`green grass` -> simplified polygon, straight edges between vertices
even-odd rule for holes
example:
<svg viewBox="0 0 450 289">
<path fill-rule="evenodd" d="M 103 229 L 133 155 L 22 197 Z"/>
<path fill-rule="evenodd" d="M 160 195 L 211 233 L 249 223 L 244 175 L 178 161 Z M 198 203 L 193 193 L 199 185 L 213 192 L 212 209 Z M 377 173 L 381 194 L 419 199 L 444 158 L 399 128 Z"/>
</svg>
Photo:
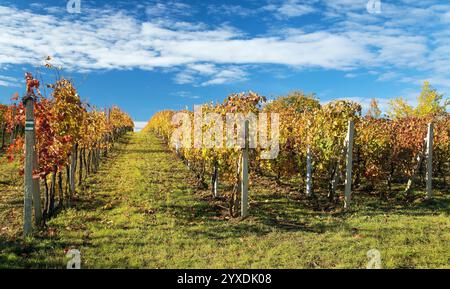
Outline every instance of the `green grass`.
<svg viewBox="0 0 450 289">
<path fill-rule="evenodd" d="M 90 178 L 86 190 L 79 194 L 79 198 L 74 207 L 61 213 L 49 222 L 47 229 L 24 241 L 20 241 L 21 199 L 16 195 L 21 186 L 14 165 L 1 165 L 1 197 L 0 227 L 8 227 L 0 234 L 0 268 L 24 267 L 51 268 L 64 268 L 66 263 L 64 251 L 71 248 L 80 249 L 82 256 L 82 267 L 89 268 L 365 268 L 367 261 L 366 252 L 371 249 L 377 249 L 381 252 L 382 264 L 384 268 L 450 268 L 450 220 L 449 215 L 450 201 L 448 194 L 438 193 L 436 200 L 429 202 L 418 202 L 408 206 L 381 202 L 375 197 L 355 195 L 353 210 L 346 212 L 334 209 L 329 212 L 314 210 L 309 202 L 294 188 L 278 188 L 273 181 L 261 177 L 252 181 L 250 190 L 251 198 L 250 217 L 244 220 L 226 218 L 220 202 L 211 202 L 204 192 L 197 192 L 191 173 L 176 157 L 166 150 L 161 142 L 153 135 L 134 134 L 116 148 L 115 152 L 102 166 L 100 171 Z"/>
</svg>

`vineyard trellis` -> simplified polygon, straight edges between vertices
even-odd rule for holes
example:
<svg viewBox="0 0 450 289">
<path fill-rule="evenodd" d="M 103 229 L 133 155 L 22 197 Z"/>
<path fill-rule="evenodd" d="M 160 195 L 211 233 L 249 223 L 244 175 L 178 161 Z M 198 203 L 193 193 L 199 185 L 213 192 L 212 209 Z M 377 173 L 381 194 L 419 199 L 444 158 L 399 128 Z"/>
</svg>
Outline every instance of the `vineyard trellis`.
<svg viewBox="0 0 450 289">
<path fill-rule="evenodd" d="M 71 205 L 77 192 L 76 185 L 81 187 L 86 177 L 98 170 L 102 156 L 107 156 L 108 152 L 121 137 L 133 130 L 134 125 L 131 117 L 116 106 L 103 111 L 82 102 L 72 82 L 62 77 L 58 78 L 54 84 L 46 85 L 53 90 L 50 98 L 42 96 L 39 89 L 40 83 L 30 73 L 26 73 L 26 92 L 22 102 L 0 107 L 0 120 L 2 131 L 2 150 L 6 150 L 9 161 L 13 161 L 19 155 L 22 162 L 21 172 L 24 176 L 24 237 L 32 234 L 32 219 L 34 210 L 35 226 L 41 226 L 60 209 Z M 44 198 L 40 197 L 41 189 L 41 181 L 44 189 Z M 10 138 L 9 143 L 5 142 L 8 134 Z M 12 100 L 19 99 L 17 94 Z"/>
<path fill-rule="evenodd" d="M 305 185 L 307 197 L 316 197 L 317 191 L 328 191 L 327 196 L 330 201 L 338 202 L 342 197 L 335 195 L 338 188 L 342 185 L 344 209 L 350 206 L 352 186 L 359 188 L 364 185 L 371 191 L 380 191 L 380 198 L 388 198 L 393 193 L 392 182 L 400 183 L 407 179 L 404 193 L 407 201 L 411 196 L 411 191 L 418 175 L 425 175 L 425 185 L 428 199 L 432 197 L 432 183 L 433 175 L 442 179 L 445 187 L 450 151 L 449 131 L 450 121 L 448 113 L 432 114 L 423 117 L 409 116 L 398 118 L 375 117 L 371 115 L 362 116 L 360 104 L 350 101 L 333 101 L 322 106 L 314 96 L 297 93 L 265 103 L 265 98 L 253 92 L 229 95 L 222 104 L 206 104 L 201 107 L 203 115 L 213 112 L 218 113 L 225 119 L 227 113 L 248 112 L 275 112 L 280 114 L 280 151 L 277 158 L 265 161 L 259 157 L 258 148 L 250 150 L 248 154 L 251 173 L 274 176 L 279 184 L 281 178 L 289 179 L 300 175 L 300 185 Z M 234 184 L 231 191 L 219 193 L 228 198 L 230 214 L 236 216 L 237 209 L 241 201 L 241 216 L 247 216 L 247 211 L 243 209 L 246 198 L 244 191 L 247 180 L 244 176 L 242 159 L 246 156 L 245 150 L 221 147 L 181 147 L 177 144 L 175 151 L 195 174 L 201 188 L 207 187 L 205 174 L 211 174 L 211 190 L 214 197 L 218 197 L 217 186 L 219 176 L 222 181 Z M 181 119 L 173 118 L 178 112 L 167 110 L 154 114 L 144 131 L 153 131 L 169 145 L 174 131 L 185 124 Z M 192 132 L 196 130 L 208 131 L 211 124 L 204 124 L 191 130 L 192 124 L 190 121 L 185 133 L 190 144 L 194 143 Z M 192 111 L 185 110 L 191 120 L 196 117 Z M 423 174 L 424 163 L 427 171 Z"/>
</svg>

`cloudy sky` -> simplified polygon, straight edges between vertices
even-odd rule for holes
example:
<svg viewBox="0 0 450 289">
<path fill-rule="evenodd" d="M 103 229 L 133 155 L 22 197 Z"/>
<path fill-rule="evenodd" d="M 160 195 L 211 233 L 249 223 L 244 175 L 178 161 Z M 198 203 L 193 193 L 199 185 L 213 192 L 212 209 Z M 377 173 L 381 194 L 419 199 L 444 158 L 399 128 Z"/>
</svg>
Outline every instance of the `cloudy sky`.
<svg viewBox="0 0 450 289">
<path fill-rule="evenodd" d="M 23 91 L 23 71 L 28 70 L 36 73 L 47 55 L 53 56 L 55 63 L 63 67 L 66 75 L 75 81 L 83 98 L 99 106 L 117 104 L 127 110 L 137 121 L 145 121 L 156 111 L 166 108 L 178 109 L 207 101 L 222 100 L 228 93 L 252 90 L 269 97 L 285 94 L 293 90 L 313 91 L 323 102 L 339 98 L 354 99 L 366 104 L 373 98 L 378 98 L 384 107 L 388 98 L 402 96 L 413 102 L 424 79 L 444 93 L 450 92 L 450 2 L 434 0 L 381 0 L 381 13 L 368 13 L 366 0 L 283 0 L 209 1 L 205 0 L 179 1 L 115 1 L 81 0 L 81 13 L 68 13 L 66 6 L 68 0 L 39 1 L 35 0 L 0 0 L 0 102 L 7 104 L 12 93 Z"/>
</svg>

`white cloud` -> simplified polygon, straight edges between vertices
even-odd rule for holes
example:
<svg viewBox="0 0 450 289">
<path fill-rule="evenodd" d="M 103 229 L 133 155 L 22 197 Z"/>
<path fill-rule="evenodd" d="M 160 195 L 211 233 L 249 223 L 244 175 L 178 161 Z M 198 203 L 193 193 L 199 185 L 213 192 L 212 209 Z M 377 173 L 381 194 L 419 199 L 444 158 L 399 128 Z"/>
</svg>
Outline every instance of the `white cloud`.
<svg viewBox="0 0 450 289">
<path fill-rule="evenodd" d="M 442 19 L 444 23 L 450 23 L 450 11 L 446 12 L 446 13 L 442 15 Z"/>
<path fill-rule="evenodd" d="M 223 84 L 233 82 L 238 82 L 247 80 L 247 73 L 243 70 L 237 67 L 229 67 L 229 68 L 221 70 L 217 73 L 215 74 L 213 78 L 209 80 L 202 83 L 202 86 L 207 86 L 212 85 Z"/>
<path fill-rule="evenodd" d="M 141 131 L 147 124 L 147 122 L 145 121 L 134 121 L 134 130 L 137 132 Z"/>
<path fill-rule="evenodd" d="M 20 80 L 16 78 L 8 76 L 0 75 L 0 86 L 9 87 L 19 87 L 20 85 Z"/>
<path fill-rule="evenodd" d="M 387 81 L 395 79 L 400 77 L 400 74 L 396 72 L 390 71 L 391 72 L 386 72 L 381 74 L 377 79 L 379 81 Z"/>
<path fill-rule="evenodd" d="M 242 5 L 238 5 L 222 4 L 223 5 L 211 4 L 213 5 L 208 5 L 208 14 L 234 16 L 246 17 L 258 14 L 261 12 L 257 9 L 253 9 L 241 6 Z"/>
<path fill-rule="evenodd" d="M 190 69 L 198 72 L 205 75 L 209 75 L 213 74 L 217 72 L 217 68 L 215 65 L 207 63 L 206 64 L 202 63 L 204 64 L 192 64 L 188 65 L 189 70 Z"/>
<path fill-rule="evenodd" d="M 334 24 L 327 27 L 291 27 L 288 21 L 274 33 L 251 36 L 229 25 L 218 25 L 213 28 L 203 23 L 178 20 L 178 16 L 192 13 L 192 7 L 178 2 L 160 2 L 143 8 L 149 17 L 146 21 L 122 10 L 85 8 L 79 19 L 67 14 L 43 14 L 0 5 L 0 67 L 7 65 L 40 64 L 47 55 L 52 55 L 57 63 L 70 70 L 85 71 L 111 69 L 138 69 L 174 68 L 178 73 L 174 79 L 179 84 L 211 85 L 245 80 L 248 76 L 246 64 L 276 64 L 299 68 L 315 68 L 345 70 L 364 68 L 375 72 L 380 66 L 395 69 L 418 69 L 427 74 L 438 73 L 443 80 L 447 77 L 450 64 L 450 44 L 448 30 L 420 31 L 419 21 L 429 26 L 439 23 L 448 16 L 450 5 L 431 5 L 434 1 L 428 1 L 428 6 L 411 1 L 403 0 L 403 4 L 384 4 L 381 16 L 370 15 L 365 10 L 366 0 L 298 1 L 287 0 L 272 3 L 263 7 L 277 15 L 287 18 L 313 13 L 336 17 Z M 318 3 L 325 7 L 325 13 L 318 9 Z"/>
<path fill-rule="evenodd" d="M 194 83 L 196 80 L 195 76 L 191 73 L 188 71 L 184 71 L 177 74 L 176 75 L 174 79 L 174 81 L 178 84 L 187 84 Z"/>
<path fill-rule="evenodd" d="M 179 84 L 192 84 L 197 85 L 197 83 L 202 83 L 199 85 L 203 86 L 218 85 L 228 83 L 238 82 L 247 80 L 247 74 L 242 68 L 235 66 L 218 66 L 211 64 L 190 64 L 186 66 L 186 69 L 176 74 L 174 81 Z"/>
<path fill-rule="evenodd" d="M 450 78 L 446 78 L 437 76 L 430 76 L 432 77 L 424 78 L 428 81 L 433 85 L 436 86 L 440 86 L 449 89 L 450 87 Z"/>
<path fill-rule="evenodd" d="M 174 94 L 172 95 L 178 96 L 182 98 L 195 99 L 200 99 L 201 97 L 197 95 L 193 95 L 191 92 L 187 91 L 179 91 L 171 94 Z"/>
<path fill-rule="evenodd" d="M 280 4 L 270 4 L 262 8 L 268 11 L 274 12 L 276 17 L 281 18 L 286 18 L 297 17 L 312 13 L 317 10 L 311 5 L 303 3 L 305 1 L 295 0 L 287 0 Z"/>
<path fill-rule="evenodd" d="M 180 2 L 171 1 L 168 1 L 164 2 L 160 2 L 148 5 L 145 9 L 146 14 L 150 17 L 165 17 L 171 15 L 188 15 L 192 12 L 192 8 L 190 5 Z"/>
</svg>

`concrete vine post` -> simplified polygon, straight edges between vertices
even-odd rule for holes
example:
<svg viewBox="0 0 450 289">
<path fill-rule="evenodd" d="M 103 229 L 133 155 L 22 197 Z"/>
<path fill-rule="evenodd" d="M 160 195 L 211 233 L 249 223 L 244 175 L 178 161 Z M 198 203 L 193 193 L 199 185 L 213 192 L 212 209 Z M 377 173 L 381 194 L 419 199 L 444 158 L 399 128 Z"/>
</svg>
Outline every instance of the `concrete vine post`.
<svg viewBox="0 0 450 289">
<path fill-rule="evenodd" d="M 245 147 L 243 148 L 242 157 L 242 172 L 241 177 L 242 175 L 241 188 L 241 217 L 243 218 L 247 217 L 248 213 L 248 188 L 249 178 L 248 174 L 249 166 L 249 120 L 245 121 Z"/>
<path fill-rule="evenodd" d="M 26 119 L 25 124 L 25 151 L 24 174 L 24 216 L 23 231 L 24 237 L 29 236 L 32 231 L 32 208 L 34 203 L 35 216 L 36 224 L 40 222 L 42 217 L 41 214 L 41 209 L 39 188 L 36 186 L 36 182 L 33 178 L 33 170 L 37 165 L 35 147 L 35 134 L 34 111 L 34 98 L 27 93 L 23 100 L 25 108 Z"/>
<path fill-rule="evenodd" d="M 309 197 L 313 195 L 313 177 L 312 175 L 313 171 L 312 158 L 311 145 L 309 142 L 309 133 L 308 136 L 308 143 L 306 155 L 306 195 Z M 308 120 L 308 127 L 311 127 L 311 122 L 312 121 Z"/>
<path fill-rule="evenodd" d="M 312 187 L 312 162 L 311 149 L 309 145 L 308 145 L 307 149 L 306 160 L 307 171 L 306 172 L 306 194 L 308 197 L 313 195 Z"/>
<path fill-rule="evenodd" d="M 38 178 L 34 178 L 33 181 L 34 182 L 33 189 L 33 199 L 34 211 L 35 225 L 38 226 L 42 225 L 43 218 L 42 214 L 42 210 L 40 194 L 40 181 Z M 37 152 L 34 146 L 35 146 L 36 142 L 35 133 L 33 130 L 34 137 L 33 142 L 34 151 L 33 160 L 33 171 L 37 169 L 38 167 L 38 163 Z"/>
<path fill-rule="evenodd" d="M 212 191 L 214 199 L 219 197 L 218 188 L 218 178 L 219 174 L 218 167 L 218 163 L 216 162 L 215 161 L 214 166 L 212 178 Z"/>
<path fill-rule="evenodd" d="M 353 151 L 354 133 L 355 129 L 354 125 L 354 121 L 350 120 L 348 124 L 347 140 L 346 163 L 346 168 L 345 191 L 345 195 L 344 208 L 346 209 L 349 207 L 351 199 L 352 174 L 353 160 Z"/>
<path fill-rule="evenodd" d="M 433 156 L 433 147 L 434 131 L 434 127 L 433 123 L 429 123 L 431 124 L 428 124 L 428 129 L 426 145 L 426 184 L 427 198 L 430 198 L 429 199 L 433 197 L 432 186 L 432 176 L 433 168 L 432 170 Z"/>
</svg>

